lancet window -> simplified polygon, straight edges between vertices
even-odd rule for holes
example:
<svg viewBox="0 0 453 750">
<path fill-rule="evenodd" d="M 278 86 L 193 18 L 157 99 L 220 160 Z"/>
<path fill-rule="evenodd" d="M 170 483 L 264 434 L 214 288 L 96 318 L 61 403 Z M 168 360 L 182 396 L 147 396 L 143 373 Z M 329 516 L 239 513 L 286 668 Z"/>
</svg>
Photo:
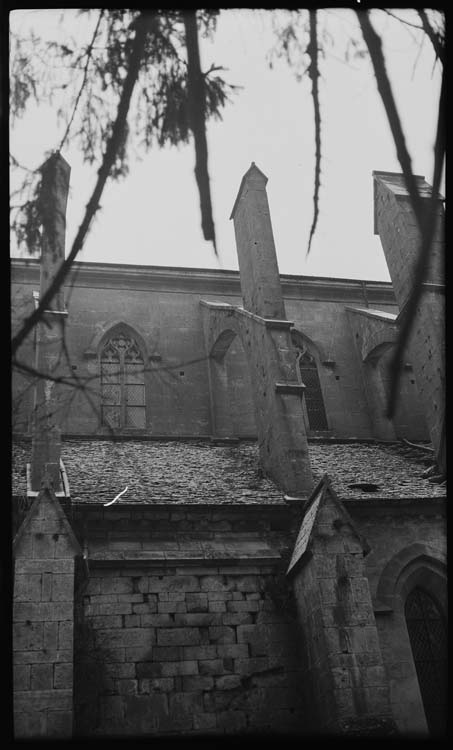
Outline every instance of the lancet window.
<svg viewBox="0 0 453 750">
<path fill-rule="evenodd" d="M 328 430 L 327 420 L 316 361 L 313 355 L 304 347 L 300 352 L 298 356 L 298 364 L 302 382 L 305 386 L 304 396 L 306 409 L 310 430 Z"/>
<path fill-rule="evenodd" d="M 134 429 L 142 429 L 146 427 L 145 410 L 145 390 L 144 359 L 137 341 L 129 333 L 121 332 L 115 334 L 107 340 L 102 349 L 100 362 L 101 368 L 101 394 L 102 424 L 116 430 L 125 428 Z"/>
<path fill-rule="evenodd" d="M 446 708 L 447 648 L 446 629 L 442 614 L 433 598 L 422 587 L 415 587 L 407 597 L 405 607 L 405 616 L 415 665 L 428 726 L 431 734 L 438 735 L 445 733 L 446 719 Z"/>
</svg>

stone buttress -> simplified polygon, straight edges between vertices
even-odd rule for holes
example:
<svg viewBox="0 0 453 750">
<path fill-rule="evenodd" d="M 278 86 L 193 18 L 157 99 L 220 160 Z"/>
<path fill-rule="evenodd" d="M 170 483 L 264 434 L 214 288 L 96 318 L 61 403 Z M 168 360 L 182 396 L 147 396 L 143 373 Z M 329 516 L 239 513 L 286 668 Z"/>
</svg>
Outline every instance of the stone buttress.
<svg viewBox="0 0 453 750">
<path fill-rule="evenodd" d="M 267 177 L 253 164 L 243 177 L 231 216 L 234 221 L 240 272 L 240 279 L 244 308 L 202 301 L 206 347 L 210 363 L 210 383 L 222 384 L 222 374 L 218 366 L 235 335 L 239 335 L 247 358 L 253 393 L 261 465 L 276 483 L 291 495 L 307 496 L 312 488 L 312 478 L 302 406 L 304 386 L 298 380 L 296 368 L 296 354 L 290 334 L 293 324 L 286 319 L 266 190 Z"/>
<path fill-rule="evenodd" d="M 446 473 L 445 420 L 445 297 L 444 274 L 444 210 L 442 196 L 436 196 L 435 214 L 436 218 L 427 270 L 421 296 L 417 308 L 409 342 L 409 349 L 415 377 L 429 431 L 441 473 Z M 374 195 L 375 235 L 379 233 L 400 311 L 399 318 L 403 318 L 414 280 L 416 263 L 421 243 L 421 234 L 402 174 L 374 171 L 373 175 L 374 185 Z M 421 198 L 422 206 L 426 207 L 431 198 L 432 189 L 421 176 L 415 176 Z"/>
<path fill-rule="evenodd" d="M 73 649 L 75 560 L 83 554 L 70 525 L 49 482 L 45 484 L 26 516 L 13 542 L 14 570 L 13 637 L 14 703 L 14 726 L 15 738 L 71 738 L 73 729 Z"/>
<path fill-rule="evenodd" d="M 383 662 L 368 581 L 364 566 L 364 557 L 369 551 L 369 546 L 356 529 L 353 521 L 336 495 L 325 474 L 306 504 L 300 529 L 287 573 L 293 586 L 302 632 L 302 642 L 307 682 L 304 686 L 307 701 L 312 709 L 313 730 L 317 732 L 352 735 L 373 736 L 396 734 L 389 698 L 389 686 Z"/>
</svg>

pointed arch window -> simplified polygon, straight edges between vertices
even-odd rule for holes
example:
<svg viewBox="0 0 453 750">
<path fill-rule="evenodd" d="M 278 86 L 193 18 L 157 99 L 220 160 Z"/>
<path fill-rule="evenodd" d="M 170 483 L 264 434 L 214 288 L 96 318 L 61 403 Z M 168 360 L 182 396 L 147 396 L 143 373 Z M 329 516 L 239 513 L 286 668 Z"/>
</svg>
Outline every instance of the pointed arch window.
<svg viewBox="0 0 453 750">
<path fill-rule="evenodd" d="M 102 424 L 116 430 L 125 428 L 132 429 L 144 429 L 146 425 L 145 410 L 145 393 L 144 360 L 140 347 L 134 337 L 126 332 L 117 332 L 106 341 L 102 349 L 100 358 L 101 372 L 101 394 Z"/>
<path fill-rule="evenodd" d="M 429 731 L 434 735 L 444 734 L 446 729 L 446 686 L 447 664 L 447 640 L 445 623 L 442 614 L 433 598 L 422 588 L 416 587 L 408 595 L 405 606 L 405 615 L 409 636 L 412 651 Z"/>
<path fill-rule="evenodd" d="M 305 386 L 304 396 L 309 426 L 310 430 L 327 430 L 328 426 L 317 366 L 315 359 L 305 346 L 300 351 L 298 357 L 298 364 L 302 382 Z"/>
</svg>

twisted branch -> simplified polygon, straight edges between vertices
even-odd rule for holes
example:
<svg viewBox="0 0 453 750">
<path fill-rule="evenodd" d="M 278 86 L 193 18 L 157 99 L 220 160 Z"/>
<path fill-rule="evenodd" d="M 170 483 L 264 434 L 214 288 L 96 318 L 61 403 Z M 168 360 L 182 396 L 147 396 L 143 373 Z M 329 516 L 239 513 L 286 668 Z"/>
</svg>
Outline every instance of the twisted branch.
<svg viewBox="0 0 453 750">
<path fill-rule="evenodd" d="M 194 137 L 195 153 L 195 175 L 199 192 L 203 235 L 205 240 L 212 241 L 216 257 L 217 255 L 214 222 L 213 223 L 208 164 L 208 152 L 206 134 L 205 97 L 205 84 L 200 62 L 196 16 L 196 11 L 188 11 L 183 14 L 187 49 L 188 99 L 188 107 L 189 123 Z"/>
<path fill-rule="evenodd" d="M 310 253 L 311 244 L 316 228 L 318 220 L 319 212 L 320 168 L 321 170 L 321 126 L 319 96 L 318 83 L 320 78 L 318 63 L 317 20 L 316 11 L 309 11 L 310 21 L 310 41 L 306 50 L 311 59 L 307 72 L 312 81 L 312 94 L 314 109 L 315 133 L 315 172 L 314 193 L 313 197 L 314 205 L 314 212 L 312 224 L 309 237 L 308 247 L 306 255 Z"/>
<path fill-rule="evenodd" d="M 427 15 L 425 10 L 418 10 L 419 15 L 423 26 L 423 29 L 430 40 L 432 44 L 437 58 L 441 61 L 442 65 L 444 65 L 444 48 L 443 41 L 430 25 Z"/>
<path fill-rule="evenodd" d="M 75 102 L 72 114 L 61 142 L 58 150 L 61 151 L 70 131 L 79 103 L 82 94 L 87 80 L 89 66 L 95 42 L 97 37 L 100 24 L 105 10 L 101 8 L 98 20 L 90 43 L 87 48 L 87 57 L 84 70 L 82 83 Z"/>
</svg>

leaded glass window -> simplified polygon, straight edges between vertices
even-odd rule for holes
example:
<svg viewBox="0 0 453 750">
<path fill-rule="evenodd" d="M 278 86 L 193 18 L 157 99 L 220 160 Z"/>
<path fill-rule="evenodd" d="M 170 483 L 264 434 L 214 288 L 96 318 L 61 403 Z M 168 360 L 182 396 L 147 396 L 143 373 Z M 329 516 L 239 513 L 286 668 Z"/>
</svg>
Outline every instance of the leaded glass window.
<svg viewBox="0 0 453 750">
<path fill-rule="evenodd" d="M 300 352 L 298 359 L 299 368 L 302 382 L 305 385 L 304 396 L 309 426 L 309 430 L 327 430 L 328 426 L 319 377 L 317 366 L 315 359 L 306 348 Z"/>
<path fill-rule="evenodd" d="M 429 731 L 434 735 L 444 734 L 446 729 L 446 693 L 447 651 L 446 628 L 441 612 L 432 597 L 420 587 L 416 587 L 408 595 L 405 606 L 405 614 L 411 646 Z"/>
<path fill-rule="evenodd" d="M 134 429 L 142 429 L 146 427 L 145 416 L 145 397 L 144 360 L 140 349 L 135 339 L 128 334 L 118 333 L 106 342 L 101 353 L 101 362 L 102 424 L 116 430 L 125 428 Z"/>
</svg>

